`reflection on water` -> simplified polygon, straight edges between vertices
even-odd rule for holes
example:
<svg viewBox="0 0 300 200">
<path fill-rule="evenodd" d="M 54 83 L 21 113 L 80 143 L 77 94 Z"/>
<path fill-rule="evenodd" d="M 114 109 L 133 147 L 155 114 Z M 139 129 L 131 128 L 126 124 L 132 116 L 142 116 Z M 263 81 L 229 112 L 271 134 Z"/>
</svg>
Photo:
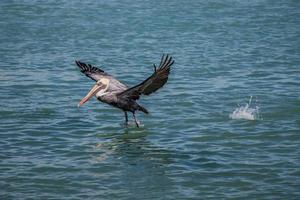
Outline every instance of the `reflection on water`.
<svg viewBox="0 0 300 200">
<path fill-rule="evenodd" d="M 131 160 L 136 160 L 135 158 L 139 159 L 138 157 L 142 158 L 146 160 L 158 161 L 166 164 L 170 163 L 170 152 L 162 147 L 156 146 L 150 142 L 147 138 L 148 133 L 147 129 L 138 128 L 134 130 L 125 129 L 123 134 L 117 133 L 107 134 L 103 134 L 101 138 L 99 134 L 98 136 L 102 140 L 95 145 L 95 149 L 102 155 L 95 160 L 102 161 L 107 159 L 112 156 L 118 159 L 124 159 L 130 162 L 130 158 L 134 158 Z"/>
<path fill-rule="evenodd" d="M 157 146 L 147 139 L 148 132 L 147 129 L 137 129 L 131 130 L 125 129 L 124 133 L 104 134 L 102 138 L 99 133 L 98 137 L 101 141 L 96 143 L 95 148 L 96 152 L 97 152 L 91 162 L 94 164 L 104 164 L 109 163 L 113 166 L 118 166 L 119 172 L 118 174 L 121 176 L 122 182 L 118 183 L 123 186 L 123 191 L 133 196 L 137 194 L 145 196 L 143 197 L 154 198 L 159 195 L 153 191 L 162 191 L 167 190 L 176 192 L 175 182 L 166 175 L 167 174 L 172 163 L 172 152 L 164 148 Z M 148 187 L 148 194 L 143 194 L 145 187 Z M 95 174 L 95 176 L 103 176 L 100 174 Z"/>
</svg>

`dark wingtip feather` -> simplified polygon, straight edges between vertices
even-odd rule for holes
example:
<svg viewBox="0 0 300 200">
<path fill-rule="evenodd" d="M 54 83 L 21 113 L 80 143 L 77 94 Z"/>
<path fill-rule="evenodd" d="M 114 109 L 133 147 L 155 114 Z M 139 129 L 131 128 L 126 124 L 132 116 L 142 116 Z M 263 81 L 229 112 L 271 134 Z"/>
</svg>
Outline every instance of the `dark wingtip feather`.
<svg viewBox="0 0 300 200">
<path fill-rule="evenodd" d="M 172 59 L 171 55 L 165 64 L 162 68 L 169 68 L 171 65 L 170 64 L 172 60 Z"/>
<path fill-rule="evenodd" d="M 157 68 L 155 64 L 153 64 L 154 70 L 155 73 L 157 70 Z"/>
<path fill-rule="evenodd" d="M 80 66 L 79 63 L 81 62 L 79 60 L 75 60 L 76 65 L 79 66 Z"/>
<path fill-rule="evenodd" d="M 164 65 L 165 67 L 166 62 L 168 61 L 169 55 L 167 53 L 167 56 L 166 56 L 162 65 L 163 66 L 160 66 L 161 69 Z"/>
<path fill-rule="evenodd" d="M 160 66 L 159 64 L 159 69 L 162 69 L 170 67 L 173 63 L 172 60 L 173 60 L 172 56 L 168 56 L 170 55 L 168 54 L 167 53 L 165 57 L 163 53 L 163 55 L 161 59 Z"/>
<path fill-rule="evenodd" d="M 75 60 L 75 62 L 80 69 L 83 70 L 84 70 L 84 69 L 81 62 L 79 60 Z"/>
<path fill-rule="evenodd" d="M 104 71 L 103 70 L 96 67 L 90 64 L 87 64 L 82 62 L 78 60 L 75 60 L 75 62 L 77 65 L 81 70 L 81 72 L 86 73 L 84 72 L 88 72 L 92 73 L 97 72 L 104 73 Z"/>
<path fill-rule="evenodd" d="M 162 65 L 165 55 L 164 53 L 161 58 L 161 63 L 160 61 L 159 67 Z"/>
</svg>

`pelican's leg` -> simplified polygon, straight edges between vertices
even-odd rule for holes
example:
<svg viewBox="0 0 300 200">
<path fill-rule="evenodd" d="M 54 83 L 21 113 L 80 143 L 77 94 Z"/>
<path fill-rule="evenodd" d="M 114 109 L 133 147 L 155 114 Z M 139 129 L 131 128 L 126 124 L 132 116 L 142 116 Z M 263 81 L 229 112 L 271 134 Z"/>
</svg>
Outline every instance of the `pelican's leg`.
<svg viewBox="0 0 300 200">
<path fill-rule="evenodd" d="M 126 111 L 124 111 L 125 115 L 125 124 L 127 128 L 128 125 L 128 116 Z"/>
<path fill-rule="evenodd" d="M 136 112 L 133 112 L 133 116 L 137 127 L 139 128 L 139 125 L 136 118 L 135 113 Z"/>
</svg>

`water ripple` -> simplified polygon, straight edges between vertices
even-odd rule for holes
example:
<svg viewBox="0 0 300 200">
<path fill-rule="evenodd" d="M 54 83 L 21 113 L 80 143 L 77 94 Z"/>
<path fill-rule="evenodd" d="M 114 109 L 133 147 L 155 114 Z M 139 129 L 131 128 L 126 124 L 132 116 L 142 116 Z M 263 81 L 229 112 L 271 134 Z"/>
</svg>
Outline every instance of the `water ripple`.
<svg viewBox="0 0 300 200">
<path fill-rule="evenodd" d="M 294 1 L 280 1 L 271 3 L 264 1 L 193 1 L 183 4 L 178 1 L 142 1 L 138 2 L 104 1 L 67 1 L 42 3 L 25 0 L 19 3 L 4 0 L 0 4 L 1 31 L 0 98 L 0 199 L 200 199 L 299 199 L 300 171 L 299 150 L 299 95 L 299 56 L 299 4 Z M 76 105 L 93 83 L 79 72 L 73 60 L 78 59 L 97 65 L 129 86 L 137 84 L 152 73 L 154 63 L 158 64 L 160 57 L 164 52 L 174 56 L 175 62 L 167 85 L 153 96 L 142 98 L 139 102 L 151 112 L 148 116 L 138 112 L 138 118 L 143 126 L 139 129 L 133 126 L 125 129 L 123 113 L 93 99 L 79 109 Z M 251 95 L 259 107 L 263 120 L 231 120 L 228 116 L 240 104 L 246 103 Z"/>
</svg>

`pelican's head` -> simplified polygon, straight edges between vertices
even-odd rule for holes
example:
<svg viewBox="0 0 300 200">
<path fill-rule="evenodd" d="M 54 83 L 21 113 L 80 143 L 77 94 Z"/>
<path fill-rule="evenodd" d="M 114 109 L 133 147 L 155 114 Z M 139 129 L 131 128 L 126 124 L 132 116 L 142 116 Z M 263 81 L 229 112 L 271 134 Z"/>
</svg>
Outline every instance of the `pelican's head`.
<svg viewBox="0 0 300 200">
<path fill-rule="evenodd" d="M 92 97 L 98 93 L 98 92 L 103 93 L 108 89 L 109 83 L 109 79 L 104 78 L 99 80 L 95 83 L 95 84 L 90 90 L 86 96 L 79 102 L 78 107 L 82 106 L 85 102 L 86 102 Z"/>
</svg>

